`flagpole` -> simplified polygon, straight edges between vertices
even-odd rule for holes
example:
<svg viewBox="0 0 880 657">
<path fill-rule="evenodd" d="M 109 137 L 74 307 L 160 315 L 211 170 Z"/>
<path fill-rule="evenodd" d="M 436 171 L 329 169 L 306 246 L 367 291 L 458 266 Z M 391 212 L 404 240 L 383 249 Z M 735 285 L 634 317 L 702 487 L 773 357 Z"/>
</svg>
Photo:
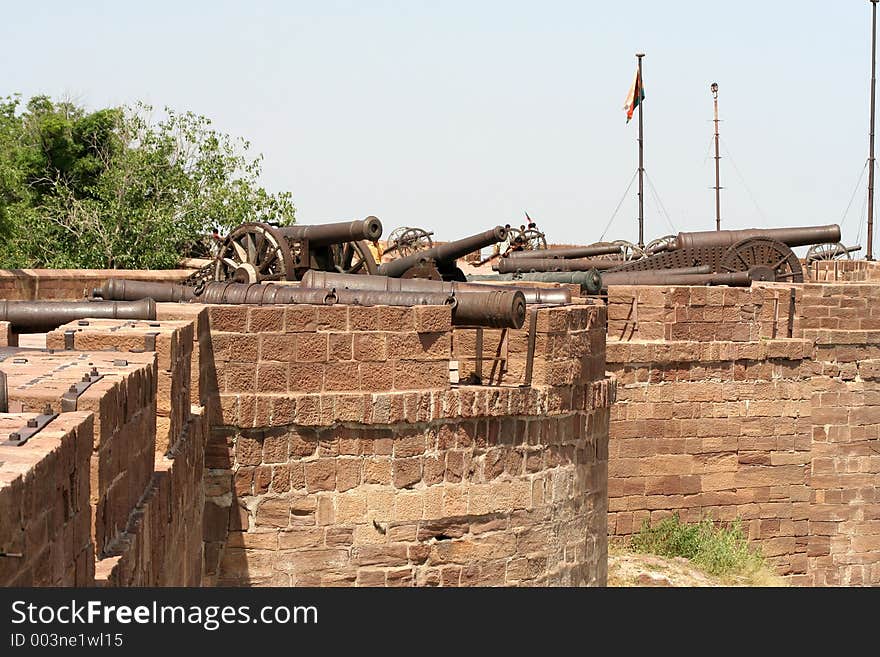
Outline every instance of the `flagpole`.
<svg viewBox="0 0 880 657">
<path fill-rule="evenodd" d="M 720 195 L 720 163 L 719 140 L 718 95 L 718 84 L 713 82 L 710 88 L 713 95 L 714 105 L 714 118 L 715 132 L 714 136 L 715 146 L 715 172 L 716 184 L 715 188 L 716 196 L 716 230 L 720 232 L 721 228 Z"/>
<path fill-rule="evenodd" d="M 638 139 L 639 147 L 639 166 L 638 170 L 639 184 L 638 199 L 639 197 L 639 229 L 638 246 L 644 249 L 644 186 L 643 182 L 644 170 L 643 125 L 643 111 L 644 103 L 639 101 L 639 135 Z M 641 91 L 644 87 L 642 73 L 642 59 L 646 54 L 637 52 L 639 88 L 636 92 L 640 98 Z M 876 3 L 879 0 L 871 0 Z"/>
<path fill-rule="evenodd" d="M 870 139 L 868 193 L 867 212 L 868 216 L 867 235 L 867 260 L 873 260 L 873 222 L 874 180 L 875 159 L 874 154 L 875 108 L 876 70 L 876 38 L 877 0 L 869 0 L 872 4 L 872 62 L 871 85 L 870 114 Z"/>
</svg>

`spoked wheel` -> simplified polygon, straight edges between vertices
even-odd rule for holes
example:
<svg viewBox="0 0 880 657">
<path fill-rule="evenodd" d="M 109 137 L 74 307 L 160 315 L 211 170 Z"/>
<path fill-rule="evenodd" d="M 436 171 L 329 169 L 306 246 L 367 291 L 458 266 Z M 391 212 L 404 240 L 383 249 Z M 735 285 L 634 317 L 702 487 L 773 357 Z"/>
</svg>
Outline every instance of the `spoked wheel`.
<svg viewBox="0 0 880 657">
<path fill-rule="evenodd" d="M 330 245 L 331 265 L 335 272 L 350 274 L 368 274 L 372 275 L 378 272 L 378 264 L 366 241 L 357 241 Z"/>
<path fill-rule="evenodd" d="M 617 240 L 611 243 L 620 247 L 622 259 L 627 262 L 642 259 L 645 255 L 644 250 L 638 246 L 625 240 Z"/>
<path fill-rule="evenodd" d="M 841 243 L 828 243 L 826 244 L 818 244 L 813 246 L 807 251 L 805 259 L 808 264 L 815 261 L 840 260 L 852 260 L 851 252 Z"/>
<path fill-rule="evenodd" d="M 667 235 L 651 241 L 646 245 L 644 251 L 646 255 L 652 255 L 656 253 L 668 250 L 669 247 L 676 238 L 676 235 Z"/>
<path fill-rule="evenodd" d="M 538 250 L 547 249 L 547 244 L 544 233 L 534 229 L 528 229 L 524 231 L 518 231 L 523 250 Z"/>
<path fill-rule="evenodd" d="M 419 228 L 405 227 L 394 232 L 401 231 L 396 237 L 392 234 L 391 246 L 395 247 L 400 257 L 404 257 L 419 251 L 427 250 L 433 247 L 433 242 L 429 232 Z"/>
<path fill-rule="evenodd" d="M 786 282 L 803 282 L 803 271 L 800 261 L 791 249 L 786 245 L 776 240 L 760 237 L 743 239 L 732 246 L 724 253 L 719 263 L 719 272 L 734 272 L 749 271 L 757 267 L 765 267 L 775 272 L 775 281 Z"/>
<path fill-rule="evenodd" d="M 268 224 L 254 222 L 240 225 L 221 243 L 214 265 L 214 281 L 233 280 L 244 283 L 254 283 L 277 280 L 295 280 L 293 257 L 288 242 L 277 229 Z"/>
</svg>

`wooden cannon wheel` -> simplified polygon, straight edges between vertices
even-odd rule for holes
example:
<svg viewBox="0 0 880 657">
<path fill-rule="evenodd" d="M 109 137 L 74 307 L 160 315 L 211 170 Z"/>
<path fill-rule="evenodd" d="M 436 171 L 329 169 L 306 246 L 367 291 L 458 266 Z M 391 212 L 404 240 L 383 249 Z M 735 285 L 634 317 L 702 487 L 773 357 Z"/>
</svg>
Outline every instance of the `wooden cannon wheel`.
<svg viewBox="0 0 880 657">
<path fill-rule="evenodd" d="M 803 282 L 803 271 L 800 261 L 791 249 L 783 243 L 772 239 L 761 237 L 754 237 L 742 240 L 732 245 L 724 254 L 719 262 L 719 272 L 734 272 L 749 271 L 756 267 L 766 267 L 775 272 L 775 280 L 782 282 Z"/>
<path fill-rule="evenodd" d="M 215 260 L 214 281 L 232 280 L 243 283 L 255 283 L 265 281 L 296 280 L 294 259 L 288 241 L 277 228 L 265 223 L 249 222 L 236 227 L 221 243 Z"/>
<path fill-rule="evenodd" d="M 807 264 L 816 261 L 841 260 L 848 260 L 852 259 L 850 251 L 841 243 L 824 243 L 811 246 L 807 252 L 805 259 Z"/>
</svg>

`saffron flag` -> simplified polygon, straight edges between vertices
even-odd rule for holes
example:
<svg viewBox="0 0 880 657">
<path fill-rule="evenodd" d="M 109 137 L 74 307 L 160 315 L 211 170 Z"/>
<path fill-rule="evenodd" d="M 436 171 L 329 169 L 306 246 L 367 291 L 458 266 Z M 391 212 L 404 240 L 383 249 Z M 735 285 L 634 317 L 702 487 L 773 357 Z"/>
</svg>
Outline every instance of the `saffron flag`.
<svg viewBox="0 0 880 657">
<path fill-rule="evenodd" d="M 626 98 L 624 108 L 627 115 L 627 124 L 631 120 L 635 110 L 641 103 L 645 99 L 645 95 L 639 70 L 637 69 L 634 80 Z"/>
</svg>

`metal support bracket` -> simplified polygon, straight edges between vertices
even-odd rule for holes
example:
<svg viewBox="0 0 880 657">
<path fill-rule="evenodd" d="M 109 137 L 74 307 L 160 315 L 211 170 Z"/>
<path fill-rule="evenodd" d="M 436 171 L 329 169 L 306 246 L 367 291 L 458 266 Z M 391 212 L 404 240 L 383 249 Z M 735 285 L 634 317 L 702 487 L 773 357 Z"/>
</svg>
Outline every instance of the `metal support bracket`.
<svg viewBox="0 0 880 657">
<path fill-rule="evenodd" d="M 53 413 L 51 414 L 42 414 L 27 421 L 26 426 L 14 432 L 10 433 L 7 440 L 0 444 L 0 446 L 13 447 L 23 446 L 28 440 L 39 432 L 54 419 L 59 415 Z"/>
<path fill-rule="evenodd" d="M 536 343 L 537 322 L 538 314 L 538 309 L 536 308 L 531 310 L 529 318 L 528 339 L 528 346 L 526 362 L 526 367 L 524 376 L 524 380 L 520 387 L 531 387 Z"/>
<path fill-rule="evenodd" d="M 84 375 L 82 381 L 71 385 L 68 391 L 62 395 L 61 404 L 61 408 L 62 412 L 72 412 L 77 410 L 77 405 L 78 399 L 90 386 L 104 377 L 104 375 L 97 374 L 97 370 L 93 369 L 91 373 Z"/>
<path fill-rule="evenodd" d="M 70 329 L 64 331 L 64 350 L 73 350 L 74 346 L 76 330 Z"/>
</svg>

